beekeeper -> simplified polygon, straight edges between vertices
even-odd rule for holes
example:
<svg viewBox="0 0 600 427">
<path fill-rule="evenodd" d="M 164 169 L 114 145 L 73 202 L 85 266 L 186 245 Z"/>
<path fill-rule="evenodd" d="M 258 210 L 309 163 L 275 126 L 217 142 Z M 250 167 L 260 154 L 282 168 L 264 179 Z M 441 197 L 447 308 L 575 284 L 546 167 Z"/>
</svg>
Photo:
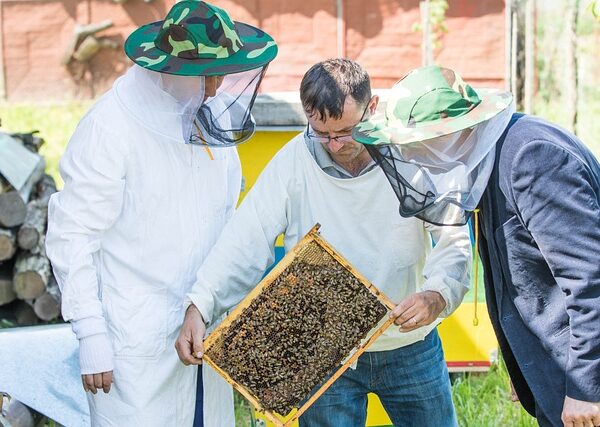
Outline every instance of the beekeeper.
<svg viewBox="0 0 600 427">
<path fill-rule="evenodd" d="M 201 1 L 185 0 L 174 5 L 164 20 L 145 25 L 133 32 L 125 43 L 125 53 L 136 63 L 102 96 L 80 122 L 60 163 L 65 189 L 52 197 L 49 207 L 49 223 L 46 247 L 62 292 L 62 312 L 79 340 L 81 373 L 94 426 L 188 426 L 193 424 L 196 389 L 196 367 L 180 363 L 173 345 L 183 319 L 183 302 L 194 281 L 197 270 L 234 210 L 241 185 L 240 162 L 234 145 L 249 139 L 255 128 L 250 112 L 259 85 L 269 62 L 275 58 L 278 48 L 271 37 L 257 28 L 231 20 L 225 11 Z M 232 389 L 205 365 L 203 369 L 204 401 L 203 421 L 206 426 L 234 426 Z"/>
</svg>

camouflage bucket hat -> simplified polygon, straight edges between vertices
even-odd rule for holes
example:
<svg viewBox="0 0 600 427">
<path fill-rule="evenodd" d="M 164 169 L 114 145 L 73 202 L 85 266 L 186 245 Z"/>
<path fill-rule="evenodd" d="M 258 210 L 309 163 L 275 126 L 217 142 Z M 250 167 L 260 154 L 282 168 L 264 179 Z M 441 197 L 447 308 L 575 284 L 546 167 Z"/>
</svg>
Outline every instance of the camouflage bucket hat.
<svg viewBox="0 0 600 427">
<path fill-rule="evenodd" d="M 151 23 L 137 29 L 126 40 L 124 48 L 127 56 L 140 66 L 157 72 L 189 76 L 207 76 L 231 74 L 261 67 L 273 60 L 277 54 L 277 45 L 270 36 L 258 28 L 239 22 L 233 22 L 224 10 L 204 2 L 195 0 L 185 0 L 175 4 L 164 20 Z"/>
<path fill-rule="evenodd" d="M 352 136 L 358 142 L 369 145 L 394 144 L 404 144 L 426 140 L 460 131 L 490 119 L 508 107 L 512 101 L 512 95 L 508 92 L 502 92 L 496 89 L 480 89 L 476 92 L 471 86 L 467 84 L 453 70 L 436 66 L 427 66 L 412 71 L 392 87 L 384 114 L 378 113 L 368 120 L 360 123 L 353 129 Z"/>
</svg>

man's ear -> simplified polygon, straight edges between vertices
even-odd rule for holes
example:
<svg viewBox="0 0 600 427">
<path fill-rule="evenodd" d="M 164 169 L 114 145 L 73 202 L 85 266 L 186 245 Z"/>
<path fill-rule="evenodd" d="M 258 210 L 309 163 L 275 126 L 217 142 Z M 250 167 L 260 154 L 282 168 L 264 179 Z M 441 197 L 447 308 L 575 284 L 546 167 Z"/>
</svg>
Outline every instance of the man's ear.
<svg viewBox="0 0 600 427">
<path fill-rule="evenodd" d="M 378 95 L 374 95 L 369 102 L 369 104 L 368 109 L 371 114 L 374 114 L 376 111 L 379 101 L 379 97 Z"/>
</svg>

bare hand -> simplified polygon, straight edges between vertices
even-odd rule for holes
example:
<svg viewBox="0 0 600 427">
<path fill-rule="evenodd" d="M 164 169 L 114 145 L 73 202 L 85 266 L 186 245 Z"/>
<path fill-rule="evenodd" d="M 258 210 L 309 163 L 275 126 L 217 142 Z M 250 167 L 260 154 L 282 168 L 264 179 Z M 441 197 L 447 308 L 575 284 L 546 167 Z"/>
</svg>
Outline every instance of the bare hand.
<svg viewBox="0 0 600 427">
<path fill-rule="evenodd" d="M 175 344 L 178 355 L 181 361 L 186 365 L 198 365 L 202 363 L 203 347 L 203 339 L 206 329 L 204 321 L 201 314 L 197 308 L 192 304 L 187 309 L 181 330 Z"/>
<path fill-rule="evenodd" d="M 429 325 L 437 319 L 440 313 L 444 310 L 446 303 L 441 294 L 435 291 L 424 291 L 409 296 L 403 300 L 394 308 L 390 314 L 390 318 L 395 318 L 395 324 L 400 326 L 400 332 L 408 332 L 423 326 Z"/>
<path fill-rule="evenodd" d="M 110 392 L 111 385 L 113 382 L 113 371 L 108 371 L 100 373 L 92 374 L 88 374 L 82 375 L 82 380 L 84 391 L 88 392 L 89 391 L 96 395 L 98 389 L 102 389 L 106 393 Z"/>
<path fill-rule="evenodd" d="M 565 427 L 591 427 L 600 426 L 600 402 L 596 402 L 596 403 L 577 400 L 566 396 L 564 401 L 563 410 L 561 415 L 561 419 Z"/>
</svg>

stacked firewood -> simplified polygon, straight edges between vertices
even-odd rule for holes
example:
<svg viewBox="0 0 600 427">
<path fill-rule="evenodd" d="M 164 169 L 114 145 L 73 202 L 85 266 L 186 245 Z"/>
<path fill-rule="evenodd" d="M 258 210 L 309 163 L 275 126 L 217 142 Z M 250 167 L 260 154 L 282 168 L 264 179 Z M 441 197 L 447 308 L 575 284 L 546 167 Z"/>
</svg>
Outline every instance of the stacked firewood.
<svg viewBox="0 0 600 427">
<path fill-rule="evenodd" d="M 17 191 L 0 172 L 0 318 L 19 325 L 31 325 L 43 321 L 52 321 L 60 317 L 60 291 L 52 273 L 51 266 L 45 252 L 45 237 L 47 226 L 48 203 L 51 195 L 56 192 L 56 185 L 52 177 L 43 173 L 43 167 L 31 175 L 27 184 Z M 43 140 L 34 134 L 14 134 L 10 136 L 21 143 L 36 154 Z M 4 154 L 0 145 L 0 157 Z"/>
</svg>

